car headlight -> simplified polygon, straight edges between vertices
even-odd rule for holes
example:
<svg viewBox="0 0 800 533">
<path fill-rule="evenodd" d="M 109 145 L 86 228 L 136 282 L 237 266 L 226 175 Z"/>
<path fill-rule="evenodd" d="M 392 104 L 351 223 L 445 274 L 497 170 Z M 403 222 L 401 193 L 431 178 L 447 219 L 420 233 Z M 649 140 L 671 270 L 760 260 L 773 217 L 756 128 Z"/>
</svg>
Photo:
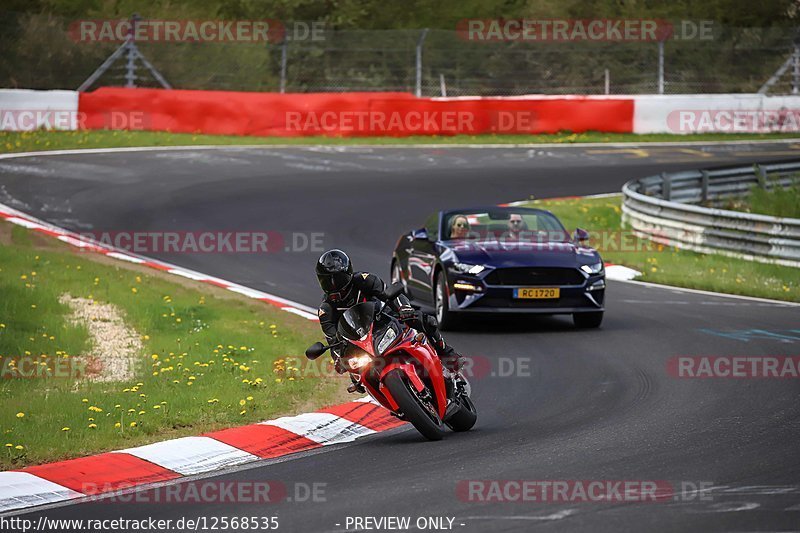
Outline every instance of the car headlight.
<svg viewBox="0 0 800 533">
<path fill-rule="evenodd" d="M 379 354 L 383 353 L 386 348 L 396 339 L 397 333 L 390 327 L 383 336 L 377 346 L 377 350 Z"/>
<path fill-rule="evenodd" d="M 602 261 L 594 264 L 589 265 L 585 264 L 580 267 L 582 271 L 588 274 L 597 274 L 603 271 L 604 266 Z"/>
<path fill-rule="evenodd" d="M 464 263 L 454 263 L 453 268 L 457 271 L 463 273 L 475 275 L 480 274 L 486 267 L 482 265 L 475 265 Z"/>
<path fill-rule="evenodd" d="M 354 356 L 347 359 L 348 364 L 351 369 L 356 370 L 362 367 L 369 365 L 372 359 L 372 357 L 367 353 L 365 352 L 360 355 Z"/>
</svg>

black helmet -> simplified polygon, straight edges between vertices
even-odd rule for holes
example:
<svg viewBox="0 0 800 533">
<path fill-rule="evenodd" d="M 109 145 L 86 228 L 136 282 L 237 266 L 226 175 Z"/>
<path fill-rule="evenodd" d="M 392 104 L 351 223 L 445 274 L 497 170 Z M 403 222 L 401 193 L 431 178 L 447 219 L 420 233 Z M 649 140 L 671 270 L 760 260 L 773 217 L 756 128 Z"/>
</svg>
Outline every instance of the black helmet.
<svg viewBox="0 0 800 533">
<path fill-rule="evenodd" d="M 351 261 L 345 252 L 337 249 L 332 249 L 322 254 L 319 259 L 316 265 L 316 272 L 320 286 L 330 300 L 335 301 L 343 300 L 347 295 L 349 291 L 353 277 L 353 269 Z"/>
</svg>

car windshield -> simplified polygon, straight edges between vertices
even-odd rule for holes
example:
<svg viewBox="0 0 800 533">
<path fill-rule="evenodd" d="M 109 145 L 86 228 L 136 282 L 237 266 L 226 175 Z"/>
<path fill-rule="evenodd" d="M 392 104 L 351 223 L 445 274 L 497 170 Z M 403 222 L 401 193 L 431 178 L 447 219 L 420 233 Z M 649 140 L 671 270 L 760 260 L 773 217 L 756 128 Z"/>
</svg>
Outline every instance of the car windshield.
<svg viewBox="0 0 800 533">
<path fill-rule="evenodd" d="M 553 215 L 545 211 L 525 210 L 516 211 L 504 209 L 496 211 L 470 211 L 449 213 L 445 218 L 443 228 L 443 240 L 456 241 L 515 242 L 525 243 L 566 242 L 570 240 L 570 236 L 558 219 Z"/>
</svg>

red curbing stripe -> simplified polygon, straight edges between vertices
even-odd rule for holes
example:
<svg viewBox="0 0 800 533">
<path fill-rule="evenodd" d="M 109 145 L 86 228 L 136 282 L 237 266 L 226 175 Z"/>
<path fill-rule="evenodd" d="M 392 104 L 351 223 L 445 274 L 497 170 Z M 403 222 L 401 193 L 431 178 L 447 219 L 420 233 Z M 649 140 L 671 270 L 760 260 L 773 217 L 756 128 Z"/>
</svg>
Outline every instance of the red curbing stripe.
<svg viewBox="0 0 800 533">
<path fill-rule="evenodd" d="M 309 439 L 276 426 L 259 424 L 250 425 L 227 429 L 204 434 L 205 437 L 209 437 L 262 458 L 273 458 L 311 449 L 321 447 L 322 445 Z"/>
<path fill-rule="evenodd" d="M 232 286 L 229 282 L 215 280 L 213 279 L 205 279 L 201 282 L 217 286 L 218 287 L 227 289 L 228 288 Z"/>
<path fill-rule="evenodd" d="M 141 263 L 141 265 L 151 268 L 163 271 L 167 271 L 171 269 L 173 267 L 170 267 L 153 262 L 149 261 L 145 261 L 144 263 Z"/>
<path fill-rule="evenodd" d="M 84 494 L 90 495 L 124 489 L 132 486 L 169 480 L 182 477 L 180 474 L 126 453 L 105 453 L 98 455 L 24 468 L 23 471 Z"/>
<path fill-rule="evenodd" d="M 375 431 L 383 431 L 403 425 L 404 423 L 392 415 L 384 408 L 369 402 L 349 402 L 320 410 L 319 412 L 329 413 L 359 424 Z"/>
<path fill-rule="evenodd" d="M 265 297 L 259 297 L 261 298 L 256 298 L 259 300 L 274 306 L 279 307 L 291 307 L 291 306 L 277 300 Z"/>
</svg>

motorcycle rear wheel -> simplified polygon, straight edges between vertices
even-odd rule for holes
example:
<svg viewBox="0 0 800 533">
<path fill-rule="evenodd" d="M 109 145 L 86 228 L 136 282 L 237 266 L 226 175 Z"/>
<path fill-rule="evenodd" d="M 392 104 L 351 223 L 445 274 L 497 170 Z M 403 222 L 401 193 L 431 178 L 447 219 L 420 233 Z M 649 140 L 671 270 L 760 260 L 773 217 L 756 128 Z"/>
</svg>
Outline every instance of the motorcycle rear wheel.
<svg viewBox="0 0 800 533">
<path fill-rule="evenodd" d="M 428 411 L 420 404 L 420 400 L 402 371 L 398 369 L 393 369 L 384 377 L 384 384 L 388 389 L 403 414 L 403 419 L 409 421 L 427 440 L 441 440 L 446 434 L 445 426 L 440 417 Z"/>
</svg>

